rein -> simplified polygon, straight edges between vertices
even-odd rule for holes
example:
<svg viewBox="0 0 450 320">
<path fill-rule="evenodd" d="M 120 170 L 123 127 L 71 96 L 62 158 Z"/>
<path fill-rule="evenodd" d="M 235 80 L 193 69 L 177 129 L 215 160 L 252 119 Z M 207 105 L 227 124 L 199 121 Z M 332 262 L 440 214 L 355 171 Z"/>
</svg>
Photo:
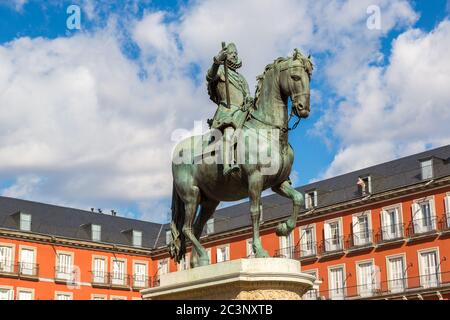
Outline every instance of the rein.
<svg viewBox="0 0 450 320">
<path fill-rule="evenodd" d="M 299 123 L 301 119 L 300 117 L 296 115 L 297 116 L 297 120 L 295 124 L 291 127 L 283 127 L 269 123 L 263 120 L 258 118 L 252 113 L 250 113 L 250 117 L 262 123 L 271 127 L 274 127 L 282 131 L 283 132 L 287 132 L 293 130 L 295 130 Z M 294 114 L 293 109 L 291 109 L 291 112 L 289 117 L 288 122 L 290 121 Z"/>
</svg>

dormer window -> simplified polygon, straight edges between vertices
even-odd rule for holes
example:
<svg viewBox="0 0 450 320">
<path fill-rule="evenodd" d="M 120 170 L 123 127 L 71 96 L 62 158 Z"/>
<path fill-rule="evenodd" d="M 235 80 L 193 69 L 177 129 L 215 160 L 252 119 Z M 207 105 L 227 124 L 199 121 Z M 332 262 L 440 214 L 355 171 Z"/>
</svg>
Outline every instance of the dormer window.
<svg viewBox="0 0 450 320">
<path fill-rule="evenodd" d="M 214 233 L 214 218 L 212 218 L 208 220 L 206 226 L 206 234 L 208 235 Z"/>
<path fill-rule="evenodd" d="M 20 214 L 20 222 L 19 226 L 20 230 L 25 231 L 31 231 L 31 214 L 21 213 Z"/>
<path fill-rule="evenodd" d="M 92 224 L 91 227 L 91 237 L 92 241 L 101 241 L 101 226 L 96 224 Z"/>
<path fill-rule="evenodd" d="M 167 230 L 166 233 L 166 245 L 167 245 L 171 242 L 172 238 L 172 235 L 171 230 Z"/>
<path fill-rule="evenodd" d="M 425 180 L 433 178 L 433 164 L 432 159 L 428 159 L 426 160 L 420 161 L 421 169 L 421 174 L 422 180 Z"/>
<path fill-rule="evenodd" d="M 141 247 L 142 245 L 142 233 L 141 231 L 133 230 L 132 233 L 132 242 L 133 246 L 137 247 Z"/>
<path fill-rule="evenodd" d="M 359 177 L 357 183 L 359 192 L 361 196 L 364 196 L 372 193 L 371 181 L 371 177 L 370 176 L 367 176 L 363 177 Z"/>
<path fill-rule="evenodd" d="M 317 190 L 311 190 L 313 191 L 306 192 L 305 195 L 305 209 L 311 209 L 317 206 Z"/>
</svg>

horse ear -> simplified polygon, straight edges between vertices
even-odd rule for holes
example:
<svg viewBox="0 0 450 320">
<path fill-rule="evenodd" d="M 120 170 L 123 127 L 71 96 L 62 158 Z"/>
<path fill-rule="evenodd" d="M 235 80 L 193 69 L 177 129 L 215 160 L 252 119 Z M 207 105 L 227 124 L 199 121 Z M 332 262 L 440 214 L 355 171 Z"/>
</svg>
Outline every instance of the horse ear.
<svg viewBox="0 0 450 320">
<path fill-rule="evenodd" d="M 311 58 L 311 54 L 309 54 L 308 57 L 309 60 Z"/>
<path fill-rule="evenodd" d="M 294 60 L 299 59 L 300 55 L 300 53 L 298 49 L 296 48 L 294 48 L 294 52 L 293 57 Z"/>
</svg>

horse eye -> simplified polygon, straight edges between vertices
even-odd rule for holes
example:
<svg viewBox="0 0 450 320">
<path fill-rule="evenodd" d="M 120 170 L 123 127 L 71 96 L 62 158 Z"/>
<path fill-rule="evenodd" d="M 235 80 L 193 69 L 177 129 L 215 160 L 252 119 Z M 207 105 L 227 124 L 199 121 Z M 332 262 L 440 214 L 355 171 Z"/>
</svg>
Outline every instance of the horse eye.
<svg viewBox="0 0 450 320">
<path fill-rule="evenodd" d="M 291 78 L 295 81 L 299 81 L 301 79 L 300 76 L 296 75 L 291 75 Z"/>
</svg>

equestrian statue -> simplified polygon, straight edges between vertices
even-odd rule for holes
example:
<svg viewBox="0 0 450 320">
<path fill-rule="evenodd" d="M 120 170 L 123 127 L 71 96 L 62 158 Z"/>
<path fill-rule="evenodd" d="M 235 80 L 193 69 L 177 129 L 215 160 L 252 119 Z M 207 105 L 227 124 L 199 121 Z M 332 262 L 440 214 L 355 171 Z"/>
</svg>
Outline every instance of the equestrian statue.
<svg viewBox="0 0 450 320">
<path fill-rule="evenodd" d="M 277 236 L 287 236 L 295 228 L 299 211 L 304 202 L 304 196 L 292 186 L 289 178 L 294 158 L 294 152 L 288 141 L 289 121 L 293 115 L 299 118 L 293 129 L 301 118 L 307 118 L 310 111 L 310 81 L 313 69 L 311 59 L 295 48 L 292 56 L 279 58 L 265 67 L 264 73 L 257 77 L 257 86 L 254 99 L 251 96 L 247 81 L 237 70 L 242 65 L 235 43 L 222 44 L 222 50 L 213 58 L 213 63 L 206 75 L 208 94 L 217 107 L 214 117 L 208 121 L 211 131 L 202 136 L 190 137 L 178 143 L 174 150 L 172 162 L 173 185 L 172 202 L 171 240 L 168 247 L 171 257 L 178 263 L 185 257 L 187 244 L 191 243 L 192 249 L 190 263 L 192 267 L 209 265 L 209 256 L 199 240 L 206 223 L 212 216 L 221 201 L 235 201 L 250 197 L 250 212 L 253 230 L 252 247 L 255 257 L 268 257 L 268 253 L 262 246 L 259 231 L 260 225 L 261 193 L 268 188 L 279 194 L 292 200 L 293 210 L 289 218 L 276 227 Z M 291 100 L 291 114 L 287 111 Z M 213 158 L 220 161 L 209 161 Z"/>
</svg>

